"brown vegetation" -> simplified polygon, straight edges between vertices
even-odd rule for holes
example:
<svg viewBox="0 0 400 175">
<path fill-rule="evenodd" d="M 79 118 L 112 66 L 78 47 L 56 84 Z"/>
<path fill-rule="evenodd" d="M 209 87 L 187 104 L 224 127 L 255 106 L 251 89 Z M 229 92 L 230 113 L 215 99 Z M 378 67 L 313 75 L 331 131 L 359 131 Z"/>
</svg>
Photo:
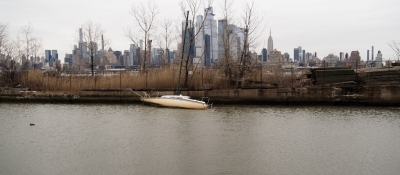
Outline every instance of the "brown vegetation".
<svg viewBox="0 0 400 175">
<path fill-rule="evenodd" d="M 127 88 L 136 90 L 145 89 L 176 89 L 179 69 L 172 69 L 167 68 L 163 69 L 150 69 L 142 73 L 138 72 L 124 71 L 111 73 L 99 72 L 94 77 L 89 74 L 74 74 L 51 72 L 45 72 L 32 70 L 19 72 L 19 76 L 17 84 L 20 84 L 20 87 L 24 87 L 39 91 L 79 91 L 83 89 L 112 89 Z M 286 73 L 282 70 L 278 69 L 268 69 L 264 68 L 261 73 L 260 69 L 253 69 L 242 81 L 247 83 L 242 83 L 242 87 L 251 88 L 291 87 L 292 82 L 295 82 L 296 76 Z M 235 88 L 229 85 L 235 82 L 230 82 L 225 76 L 223 71 L 219 69 L 209 69 L 203 68 L 189 73 L 189 83 L 188 90 L 219 89 L 226 89 Z M 0 82 L 0 86 L 6 86 L 11 87 L 5 81 Z"/>
</svg>

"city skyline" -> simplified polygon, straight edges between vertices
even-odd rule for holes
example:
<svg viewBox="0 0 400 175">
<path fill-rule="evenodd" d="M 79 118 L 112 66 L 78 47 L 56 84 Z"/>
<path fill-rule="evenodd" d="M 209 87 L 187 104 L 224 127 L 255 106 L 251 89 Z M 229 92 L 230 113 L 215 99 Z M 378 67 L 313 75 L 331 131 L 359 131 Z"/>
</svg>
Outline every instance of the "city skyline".
<svg viewBox="0 0 400 175">
<path fill-rule="evenodd" d="M 371 50 L 371 46 L 375 47 L 375 55 L 369 54 L 372 59 L 380 50 L 385 61 L 395 54 L 387 44 L 393 40 L 400 40 L 400 35 L 397 31 L 400 27 L 400 17 L 396 13 L 400 8 L 400 2 L 389 0 L 383 2 L 347 1 L 291 1 L 280 2 L 255 0 L 254 2 L 260 15 L 264 14 L 263 33 L 258 40 L 258 46 L 253 50 L 260 54 L 262 49 L 268 46 L 269 29 L 273 29 L 272 36 L 274 43 L 274 48 L 283 53 L 288 52 L 293 59 L 293 49 L 299 46 L 313 53 L 317 52 L 320 59 L 333 53 L 339 56 L 340 52 L 348 53 L 359 50 L 362 60 L 367 60 L 367 50 Z M 106 30 L 105 37 L 112 40 L 111 49 L 120 51 L 129 50 L 131 42 L 125 35 L 124 29 L 134 25 L 133 15 L 128 14 L 134 2 L 125 0 L 111 3 L 107 1 L 60 1 L 40 0 L 32 2 L 25 0 L 6 0 L 0 3 L 0 9 L 3 13 L 0 17 L 0 22 L 8 24 L 8 29 L 11 39 L 15 38 L 22 27 L 30 23 L 34 26 L 33 36 L 43 39 L 43 55 L 45 50 L 58 50 L 59 59 L 63 60 L 64 56 L 71 53 L 74 45 L 78 44 L 75 36 L 79 27 L 88 20 L 100 24 Z M 176 23 L 182 23 L 183 17 L 178 1 L 156 1 L 159 11 L 157 18 L 160 22 L 167 16 Z M 221 19 L 221 1 L 216 0 L 212 5 L 214 9 L 215 20 Z M 242 11 L 240 5 L 249 1 L 241 0 L 234 3 L 232 12 Z M 196 15 L 203 14 L 203 6 Z M 89 10 L 88 6 L 99 10 Z M 239 14 L 234 19 L 240 19 Z M 173 50 L 177 48 L 174 44 Z"/>
</svg>

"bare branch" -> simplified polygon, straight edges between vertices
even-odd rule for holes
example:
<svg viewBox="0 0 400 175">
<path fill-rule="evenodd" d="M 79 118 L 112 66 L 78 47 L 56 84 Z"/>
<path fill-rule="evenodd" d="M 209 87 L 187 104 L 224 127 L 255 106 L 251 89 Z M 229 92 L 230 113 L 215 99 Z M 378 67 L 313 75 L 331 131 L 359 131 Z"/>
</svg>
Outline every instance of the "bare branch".
<svg viewBox="0 0 400 175">
<path fill-rule="evenodd" d="M 395 53 L 395 57 L 397 57 L 398 62 L 400 59 L 400 41 L 392 40 L 392 42 L 388 44 L 392 49 Z"/>
<path fill-rule="evenodd" d="M 29 22 L 26 26 L 21 27 L 21 32 L 23 35 L 23 40 L 22 40 L 24 43 L 24 55 L 25 55 L 28 60 L 30 55 L 31 57 L 32 51 L 33 44 L 32 44 L 35 39 L 32 35 L 33 31 L 33 27 L 32 23 Z"/>
<path fill-rule="evenodd" d="M 0 23 L 0 57 L 2 53 L 2 52 L 4 49 L 5 44 L 7 43 L 8 35 L 8 25 L 4 23 Z"/>
<path fill-rule="evenodd" d="M 93 22 L 89 20 L 80 27 L 82 31 L 82 41 L 79 42 L 81 55 L 84 58 L 79 58 L 81 59 L 85 59 L 88 57 L 90 58 L 89 63 L 89 64 L 91 71 L 92 76 L 94 76 L 94 69 L 96 65 L 95 59 L 98 49 L 98 43 L 100 43 L 102 39 L 102 35 L 106 32 L 105 31 L 101 26 L 99 23 L 93 23 Z M 79 65 L 82 62 L 78 62 Z"/>
<path fill-rule="evenodd" d="M 150 0 L 147 4 L 139 3 L 141 4 L 136 4 L 132 5 L 130 13 L 134 17 L 136 26 L 139 26 L 140 30 L 139 30 L 144 36 L 144 41 L 145 45 L 144 52 L 144 58 L 143 62 L 141 66 L 144 71 L 146 67 L 146 62 L 149 62 L 148 58 L 147 50 L 151 50 L 148 47 L 148 41 L 151 35 L 152 30 L 156 29 L 155 28 L 155 18 L 158 13 L 158 8 L 154 0 Z M 139 35 L 134 34 L 131 30 L 127 30 L 126 33 L 127 37 L 131 39 L 132 42 L 137 43 L 138 43 L 138 38 Z"/>
<path fill-rule="evenodd" d="M 204 27 L 204 23 L 206 19 L 206 17 L 205 17 L 200 21 L 196 20 L 196 15 L 203 6 L 205 10 L 204 13 L 206 15 L 211 6 L 212 1 L 209 0 L 207 5 L 204 4 L 206 3 L 202 0 L 182 0 L 180 4 L 182 13 L 183 13 L 183 16 L 186 20 L 187 10 L 192 15 L 189 21 L 188 21 L 190 25 L 187 32 L 187 36 L 183 36 L 184 31 L 185 32 L 183 28 L 182 27 L 181 34 L 181 39 L 185 38 L 188 39 L 187 46 L 184 46 L 181 48 L 186 47 L 194 47 L 195 43 L 195 41 L 201 31 L 203 31 Z M 191 61 L 194 57 L 190 54 L 185 54 L 186 58 L 184 59 L 185 65 L 184 63 L 185 69 L 185 81 L 184 86 L 187 87 L 189 86 L 188 75 L 190 66 L 191 68 L 192 66 Z M 194 30 L 194 21 L 196 21 L 196 30 Z M 203 55 L 203 53 L 199 53 L 199 55 Z"/>
</svg>

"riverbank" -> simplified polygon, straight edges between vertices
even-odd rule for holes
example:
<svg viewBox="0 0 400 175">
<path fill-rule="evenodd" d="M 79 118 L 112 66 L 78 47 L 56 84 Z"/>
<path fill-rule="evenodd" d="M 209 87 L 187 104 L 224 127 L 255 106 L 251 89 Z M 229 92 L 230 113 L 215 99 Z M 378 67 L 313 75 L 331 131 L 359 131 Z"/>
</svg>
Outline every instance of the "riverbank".
<svg viewBox="0 0 400 175">
<path fill-rule="evenodd" d="M 369 106 L 400 106 L 400 85 L 390 85 L 388 86 L 383 86 L 367 87 L 363 86 L 323 87 L 310 87 L 293 89 L 289 88 L 263 89 L 250 89 L 218 90 L 188 91 L 183 91 L 181 95 L 188 95 L 195 99 L 200 99 L 203 97 L 209 97 L 212 104 L 217 104 L 254 105 L 340 105 Z M 134 91 L 130 89 L 98 90 L 91 90 L 71 92 L 39 91 L 29 91 L 25 89 L 2 89 L 0 96 L 0 102 L 5 103 L 84 103 L 140 103 L 140 98 L 137 94 L 142 94 L 146 93 L 152 96 L 174 94 L 173 91 Z"/>
</svg>

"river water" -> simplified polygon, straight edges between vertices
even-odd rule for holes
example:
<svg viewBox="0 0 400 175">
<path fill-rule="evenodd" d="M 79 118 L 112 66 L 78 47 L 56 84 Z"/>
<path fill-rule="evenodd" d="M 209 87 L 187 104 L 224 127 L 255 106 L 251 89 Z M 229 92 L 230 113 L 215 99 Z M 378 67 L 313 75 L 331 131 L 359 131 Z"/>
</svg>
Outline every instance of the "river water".
<svg viewBox="0 0 400 175">
<path fill-rule="evenodd" d="M 319 106 L 313 107 L 261 106 L 217 106 L 208 110 L 189 110 L 160 108 L 137 105 L 103 105 L 37 104 L 8 104 L 0 103 L 0 174 L 398 174 L 400 170 L 400 108 L 346 107 Z M 30 127 L 30 123 L 37 124 Z"/>
</svg>

